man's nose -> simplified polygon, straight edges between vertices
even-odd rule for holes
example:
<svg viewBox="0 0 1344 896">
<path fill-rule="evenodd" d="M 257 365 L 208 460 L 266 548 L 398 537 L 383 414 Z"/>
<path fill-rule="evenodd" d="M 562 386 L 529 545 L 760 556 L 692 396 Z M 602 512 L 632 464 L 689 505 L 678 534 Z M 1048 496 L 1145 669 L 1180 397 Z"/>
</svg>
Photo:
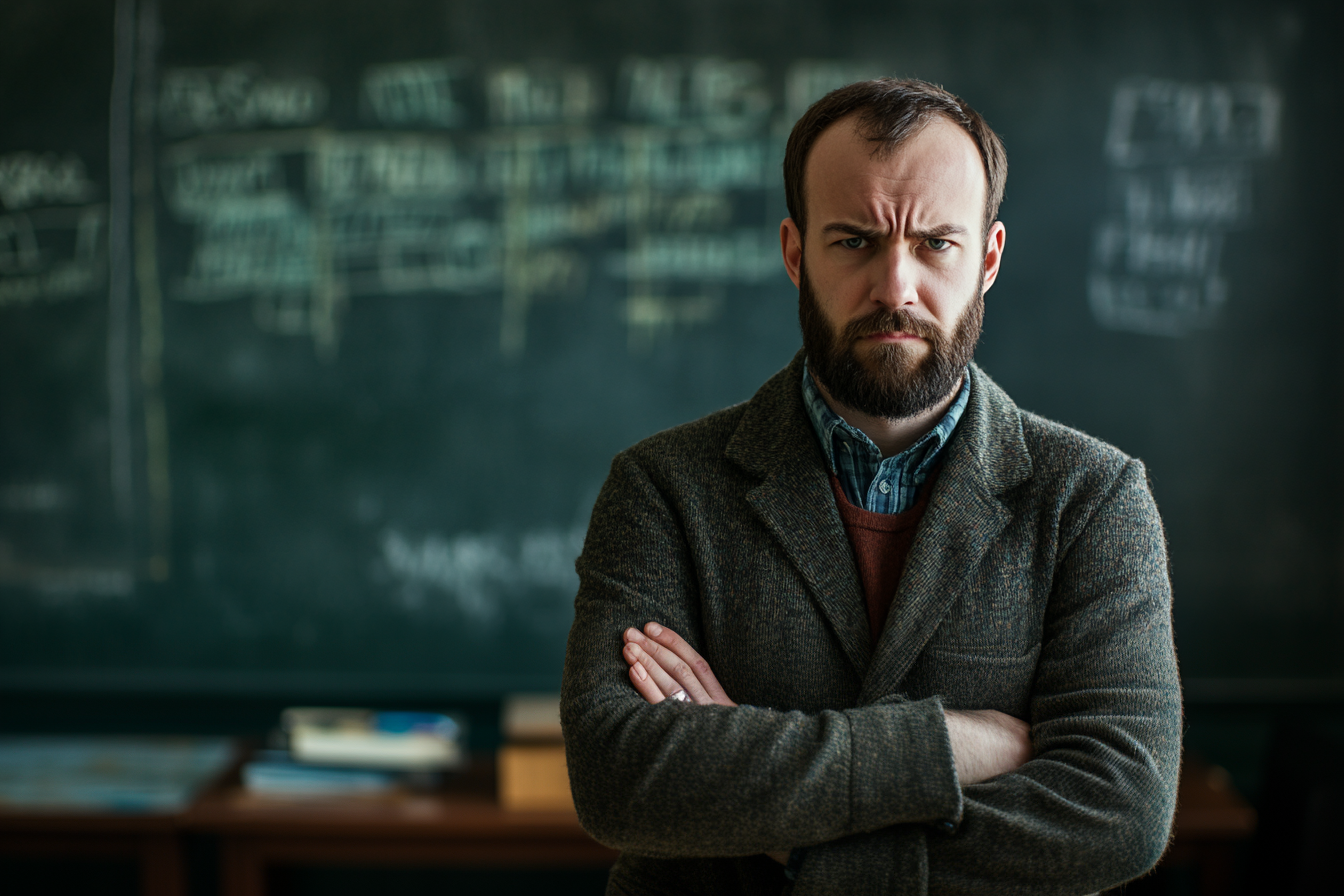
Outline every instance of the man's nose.
<svg viewBox="0 0 1344 896">
<path fill-rule="evenodd" d="M 875 254 L 871 297 L 873 301 L 891 310 L 899 307 L 918 303 L 916 261 L 902 245 L 892 245 Z"/>
</svg>

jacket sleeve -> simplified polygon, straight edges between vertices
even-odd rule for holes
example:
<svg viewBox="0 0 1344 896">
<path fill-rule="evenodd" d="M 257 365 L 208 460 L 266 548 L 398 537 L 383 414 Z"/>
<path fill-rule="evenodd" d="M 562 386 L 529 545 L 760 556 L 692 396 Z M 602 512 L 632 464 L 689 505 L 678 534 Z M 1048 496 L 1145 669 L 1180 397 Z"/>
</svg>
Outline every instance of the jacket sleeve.
<svg viewBox="0 0 1344 896">
<path fill-rule="evenodd" d="M 1105 889 L 1141 875 L 1155 865 L 1166 845 L 1174 812 L 1180 760 L 1181 703 L 1171 624 L 1171 597 L 1164 535 L 1141 463 L 1131 460 L 1061 556 L 1046 617 L 1042 649 L 1030 705 L 1034 758 L 1015 772 L 964 789 L 964 815 L 955 827 L 924 826 L 917 835 L 904 825 L 807 849 L 794 894 L 835 892 L 836 881 L 863 871 L 870 887 L 925 876 L 929 894 L 1077 894 Z M 912 856 L 912 838 L 923 841 L 923 855 Z"/>
<path fill-rule="evenodd" d="M 936 699 L 810 714 L 753 707 L 700 706 L 668 701 L 651 706 L 632 688 L 621 653 L 623 630 L 656 620 L 674 629 L 700 649 L 699 591 L 684 535 L 669 501 L 627 453 L 618 457 L 597 501 L 578 567 L 580 583 L 566 654 L 561 709 L 572 793 L 583 827 L 599 841 L 616 848 L 650 856 L 733 856 L 780 850 L 907 822 L 934 822 L 958 818 L 962 803 L 940 702 Z"/>
</svg>

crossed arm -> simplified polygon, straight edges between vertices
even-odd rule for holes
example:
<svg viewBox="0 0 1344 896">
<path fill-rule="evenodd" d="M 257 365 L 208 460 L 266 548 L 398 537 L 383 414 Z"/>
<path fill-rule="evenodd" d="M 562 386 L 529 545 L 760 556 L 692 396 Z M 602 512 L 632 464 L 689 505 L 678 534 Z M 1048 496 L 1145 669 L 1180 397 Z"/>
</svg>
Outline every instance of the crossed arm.
<svg viewBox="0 0 1344 896">
<path fill-rule="evenodd" d="M 629 666 L 629 676 L 634 687 L 647 702 L 656 704 L 682 691 L 691 702 L 701 705 L 737 706 L 720 685 L 707 661 L 676 632 L 650 621 L 642 632 L 632 627 L 624 632 L 623 657 Z M 944 710 L 958 780 L 963 787 L 983 782 L 1018 768 L 1032 757 L 1030 727 L 1026 722 L 996 710 L 960 711 Z"/>
</svg>

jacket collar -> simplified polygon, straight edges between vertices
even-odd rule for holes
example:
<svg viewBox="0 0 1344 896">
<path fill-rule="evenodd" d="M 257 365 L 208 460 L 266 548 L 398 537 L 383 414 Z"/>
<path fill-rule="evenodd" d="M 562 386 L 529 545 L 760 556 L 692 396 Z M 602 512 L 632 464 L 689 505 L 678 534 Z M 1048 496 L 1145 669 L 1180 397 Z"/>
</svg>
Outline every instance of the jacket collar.
<svg viewBox="0 0 1344 896">
<path fill-rule="evenodd" d="M 886 627 L 875 652 L 871 646 L 865 604 L 851 547 L 835 506 L 824 457 L 804 408 L 801 392 L 803 357 L 801 350 L 789 365 L 766 382 L 748 404 L 725 452 L 728 458 L 762 480 L 746 497 L 802 576 L 842 648 L 864 681 L 863 698 L 866 702 L 887 696 L 908 670 L 962 590 L 962 585 L 1012 515 L 997 497 L 1031 477 L 1032 465 L 1021 427 L 1020 412 L 1007 395 L 973 363 L 970 402 L 945 450 L 943 465 L 907 561 Z"/>
<path fill-rule="evenodd" d="M 790 364 L 770 378 L 747 404 L 742 418 L 726 448 L 727 457 L 763 479 L 773 478 L 803 462 L 816 461 L 825 473 L 825 460 L 809 421 L 800 393 L 804 354 L 800 349 Z M 965 465 L 985 494 L 997 495 L 1030 478 L 1032 466 L 1022 430 L 1019 410 L 1005 392 L 973 362 L 969 367 L 972 380 L 971 399 L 946 449 L 945 464 Z"/>
</svg>

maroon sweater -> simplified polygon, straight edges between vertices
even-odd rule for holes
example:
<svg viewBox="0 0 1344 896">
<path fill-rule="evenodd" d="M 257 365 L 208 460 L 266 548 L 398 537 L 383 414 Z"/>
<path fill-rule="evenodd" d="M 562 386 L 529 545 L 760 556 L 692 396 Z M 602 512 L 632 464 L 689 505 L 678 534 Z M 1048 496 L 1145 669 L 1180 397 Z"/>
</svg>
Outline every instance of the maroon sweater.
<svg viewBox="0 0 1344 896">
<path fill-rule="evenodd" d="M 837 507 L 853 550 L 866 602 L 872 642 L 875 646 L 880 637 L 900 580 L 905 562 L 921 519 L 924 514 L 936 475 L 936 469 L 920 488 L 915 505 L 904 512 L 893 514 L 875 513 L 851 504 L 845 495 L 837 477 L 832 473 L 830 479 Z"/>
</svg>

